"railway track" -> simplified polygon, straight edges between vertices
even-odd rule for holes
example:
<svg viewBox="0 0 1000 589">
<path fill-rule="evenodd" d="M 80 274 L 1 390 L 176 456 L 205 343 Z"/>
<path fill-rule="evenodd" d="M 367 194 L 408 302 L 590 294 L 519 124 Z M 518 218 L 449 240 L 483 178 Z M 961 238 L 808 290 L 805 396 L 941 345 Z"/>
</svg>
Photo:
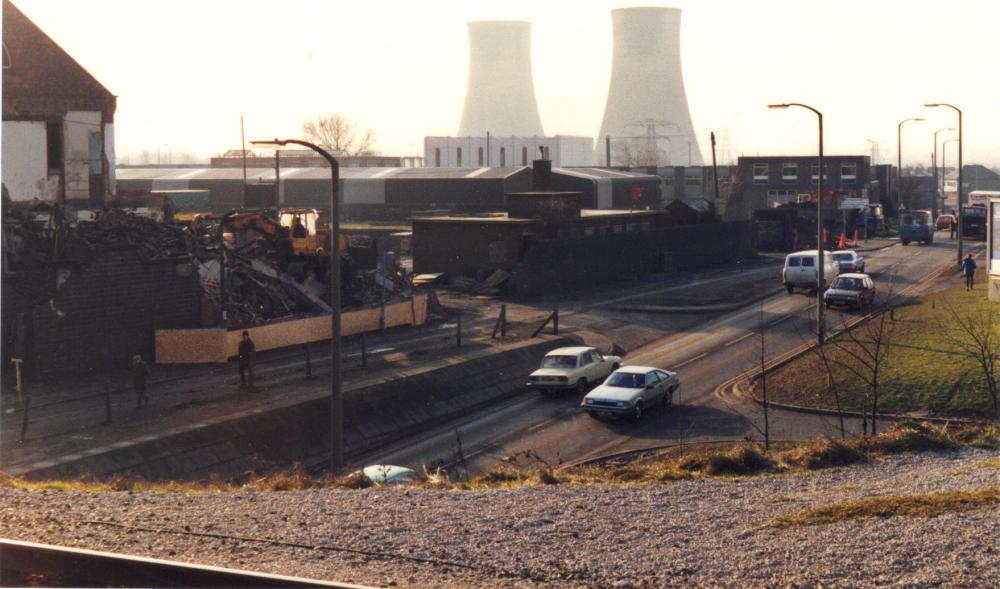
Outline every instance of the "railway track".
<svg viewBox="0 0 1000 589">
<path fill-rule="evenodd" d="M 345 589 L 374 589 L 366 586 L 200 565 L 143 557 L 4 539 L 0 539 L 0 586 L 89 587 L 200 587 L 241 588 L 295 587 L 327 587 Z"/>
</svg>

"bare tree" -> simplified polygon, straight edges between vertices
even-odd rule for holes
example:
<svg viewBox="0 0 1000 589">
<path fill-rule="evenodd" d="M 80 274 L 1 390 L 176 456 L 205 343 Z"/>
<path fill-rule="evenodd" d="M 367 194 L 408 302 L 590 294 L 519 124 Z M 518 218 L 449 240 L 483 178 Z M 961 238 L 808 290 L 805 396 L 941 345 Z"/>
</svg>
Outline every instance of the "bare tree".
<svg viewBox="0 0 1000 589">
<path fill-rule="evenodd" d="M 878 405 L 881 391 L 880 387 L 884 369 L 889 360 L 892 342 L 895 330 L 895 321 L 890 317 L 890 313 L 896 302 L 891 289 L 892 278 L 890 278 L 890 291 L 883 303 L 873 310 L 871 318 L 846 329 L 839 335 L 828 342 L 840 352 L 834 361 L 854 376 L 865 385 L 866 390 L 863 411 L 864 415 L 870 406 L 871 430 L 872 435 L 877 435 L 877 423 Z M 867 418 L 863 418 L 863 428 L 867 422 Z"/>
<path fill-rule="evenodd" d="M 816 346 L 812 349 L 820 359 L 827 375 L 828 389 L 833 393 L 838 417 L 841 436 L 842 439 L 846 439 L 846 433 L 844 417 L 839 387 L 836 376 L 831 364 L 831 360 L 827 352 L 827 346 Z"/>
<path fill-rule="evenodd" d="M 617 165 L 625 167 L 657 166 L 666 159 L 663 151 L 655 144 L 651 146 L 644 138 L 624 138 L 613 141 L 612 152 L 613 162 Z"/>
<path fill-rule="evenodd" d="M 1000 421 L 1000 391 L 998 391 L 1000 375 L 1000 312 L 997 305 L 990 304 L 982 305 L 975 309 L 961 309 L 946 299 L 940 299 L 946 312 L 948 320 L 939 324 L 939 331 L 944 339 L 962 354 L 974 360 L 983 372 L 987 386 L 987 391 L 992 401 L 995 418 Z"/>
<path fill-rule="evenodd" d="M 375 142 L 375 133 L 369 129 L 359 129 L 355 123 L 338 113 L 319 116 L 303 124 L 303 132 L 306 139 L 330 151 L 333 155 L 352 156 L 374 155 L 378 153 L 374 146 Z"/>
</svg>

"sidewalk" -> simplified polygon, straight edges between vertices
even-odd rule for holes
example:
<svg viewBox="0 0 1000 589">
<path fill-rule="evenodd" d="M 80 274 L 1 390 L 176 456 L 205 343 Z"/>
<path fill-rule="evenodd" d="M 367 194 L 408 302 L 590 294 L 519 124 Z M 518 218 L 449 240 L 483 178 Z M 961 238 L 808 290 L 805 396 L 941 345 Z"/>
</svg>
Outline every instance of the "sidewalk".
<svg viewBox="0 0 1000 589">
<path fill-rule="evenodd" d="M 24 412 L 12 391 L 4 391 L 0 428 L 0 468 L 15 474 L 175 434 L 184 431 L 329 395 L 329 344 L 312 346 L 312 378 L 306 379 L 302 348 L 259 353 L 255 373 L 255 391 L 239 390 L 236 363 L 205 366 L 152 366 L 153 376 L 147 388 L 150 406 L 137 410 L 128 371 L 116 371 L 106 376 L 96 375 L 35 384 L 25 390 L 30 396 L 26 441 L 19 443 Z M 344 347 L 343 392 L 399 379 L 507 351 L 525 343 L 512 338 L 502 341 L 465 334 L 461 348 L 455 348 L 454 328 L 439 324 L 384 335 L 369 342 L 367 366 L 362 368 L 356 342 Z M 106 382 L 112 383 L 110 397 L 111 424 L 105 423 L 108 397 L 105 392 Z"/>
</svg>

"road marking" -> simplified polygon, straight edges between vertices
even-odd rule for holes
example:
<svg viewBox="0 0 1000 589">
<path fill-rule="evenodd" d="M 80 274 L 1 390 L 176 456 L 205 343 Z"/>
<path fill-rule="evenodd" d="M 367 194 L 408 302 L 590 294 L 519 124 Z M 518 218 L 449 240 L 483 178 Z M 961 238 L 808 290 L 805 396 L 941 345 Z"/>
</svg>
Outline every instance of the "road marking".
<svg viewBox="0 0 1000 589">
<path fill-rule="evenodd" d="M 543 428 L 551 423 L 556 419 L 549 419 L 532 426 L 525 431 L 530 432 Z"/>
<path fill-rule="evenodd" d="M 688 364 L 692 363 L 705 357 L 709 354 L 706 352 L 681 363 L 675 365 L 674 368 L 680 368 Z"/>
<path fill-rule="evenodd" d="M 736 339 L 729 342 L 729 343 L 725 344 L 725 348 L 736 344 L 756 334 L 752 333 L 754 332 L 750 332 Z"/>
</svg>

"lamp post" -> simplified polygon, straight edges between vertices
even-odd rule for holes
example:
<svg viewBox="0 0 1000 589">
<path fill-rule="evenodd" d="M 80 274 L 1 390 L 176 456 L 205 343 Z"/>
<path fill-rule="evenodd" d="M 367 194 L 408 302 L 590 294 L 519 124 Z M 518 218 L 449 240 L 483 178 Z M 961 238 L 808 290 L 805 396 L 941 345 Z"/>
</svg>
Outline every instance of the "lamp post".
<svg viewBox="0 0 1000 589">
<path fill-rule="evenodd" d="M 902 177 L 901 156 L 901 128 L 906 122 L 915 121 L 924 121 L 925 119 L 921 117 L 911 117 L 900 122 L 897 127 L 898 134 L 897 155 L 897 174 L 898 176 L 896 186 L 896 203 L 897 211 L 901 200 L 901 181 Z"/>
<path fill-rule="evenodd" d="M 957 258 L 959 266 L 961 266 L 963 253 L 961 212 L 963 183 L 962 183 L 963 149 L 962 134 L 963 130 L 962 111 L 955 106 L 947 103 L 926 103 L 924 107 L 947 107 L 956 111 L 958 115 L 958 172 L 956 222 L 958 227 L 957 232 L 957 239 L 958 243 Z"/>
<path fill-rule="evenodd" d="M 330 471 L 335 472 L 343 466 L 343 409 L 341 359 L 341 328 L 340 251 L 339 203 L 338 199 L 339 185 L 339 162 L 325 150 L 314 144 L 296 139 L 273 140 L 250 141 L 254 145 L 265 145 L 284 146 L 290 143 L 303 146 L 313 150 L 327 160 L 330 166 L 332 183 L 330 200 L 331 228 L 331 245 L 330 249 L 331 263 L 330 279 L 331 295 L 331 358 L 332 364 L 330 406 Z"/>
<path fill-rule="evenodd" d="M 767 108 L 776 109 L 782 109 L 794 106 L 808 109 L 817 115 L 818 119 L 819 142 L 818 149 L 818 162 L 817 217 L 817 299 L 816 303 L 817 309 L 817 341 L 819 346 L 824 345 L 825 336 L 824 319 L 824 302 L 823 298 L 825 281 L 824 270 L 823 213 L 823 179 L 824 173 L 823 150 L 823 116 L 821 112 L 811 106 L 799 103 L 783 103 L 781 104 L 769 104 Z"/>
<path fill-rule="evenodd" d="M 933 209 L 936 215 L 939 201 L 941 201 L 941 192 L 939 183 L 938 164 L 937 150 L 938 146 L 938 133 L 945 131 L 954 131 L 956 128 L 941 128 L 934 131 L 934 154 L 933 159 L 935 190 L 935 197 Z M 942 177 L 943 175 L 943 169 L 942 171 Z"/>
</svg>

